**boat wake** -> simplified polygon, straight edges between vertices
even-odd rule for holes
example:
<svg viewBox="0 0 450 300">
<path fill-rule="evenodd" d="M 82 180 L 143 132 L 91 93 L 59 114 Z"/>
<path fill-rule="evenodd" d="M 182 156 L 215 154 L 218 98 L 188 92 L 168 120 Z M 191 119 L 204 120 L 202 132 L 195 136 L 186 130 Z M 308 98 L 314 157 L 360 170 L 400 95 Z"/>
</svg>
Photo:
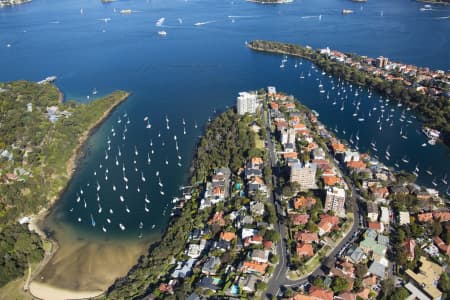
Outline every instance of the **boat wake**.
<svg viewBox="0 0 450 300">
<path fill-rule="evenodd" d="M 315 16 L 302 16 L 301 19 L 306 19 L 317 18 L 321 18 L 322 16 L 323 15 L 319 15 Z"/>
<path fill-rule="evenodd" d="M 208 24 L 218 22 L 215 20 L 210 20 L 212 21 L 198 22 L 193 25 L 195 26 L 202 26 Z"/>
<path fill-rule="evenodd" d="M 237 15 L 230 15 L 227 17 L 231 19 L 242 18 L 258 18 L 263 16 L 253 16 Z"/>
</svg>

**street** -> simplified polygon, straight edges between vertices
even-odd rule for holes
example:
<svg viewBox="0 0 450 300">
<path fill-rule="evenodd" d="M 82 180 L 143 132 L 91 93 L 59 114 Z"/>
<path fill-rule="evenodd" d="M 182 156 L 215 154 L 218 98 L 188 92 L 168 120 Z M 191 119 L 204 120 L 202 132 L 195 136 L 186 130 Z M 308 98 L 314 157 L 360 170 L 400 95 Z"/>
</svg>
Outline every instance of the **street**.
<svg viewBox="0 0 450 300">
<path fill-rule="evenodd" d="M 285 244 L 286 230 L 285 226 L 279 223 L 282 216 L 281 194 L 279 194 L 277 158 L 271 136 L 270 119 L 270 111 L 268 111 L 267 119 L 265 120 L 267 132 L 266 137 L 266 147 L 269 153 L 270 163 L 273 171 L 272 182 L 273 189 L 269 193 L 269 201 L 273 203 L 276 207 L 277 219 L 274 230 L 280 233 L 281 237 L 280 242 L 277 243 L 277 253 L 279 256 L 279 261 L 274 270 L 273 274 L 268 283 L 266 292 L 265 294 L 267 298 L 277 297 L 283 287 L 297 287 L 304 284 L 308 281 L 308 277 L 314 277 L 324 275 L 322 268 L 326 259 L 322 260 L 322 263 L 316 267 L 314 271 L 301 277 L 297 280 L 291 280 L 286 277 L 289 263 L 287 256 L 287 249 Z M 332 251 L 328 254 L 327 258 L 334 258 L 354 237 L 359 228 L 361 213 L 358 201 L 359 196 L 351 182 L 346 182 L 352 191 L 351 198 L 346 200 L 352 201 L 354 220 L 352 227 L 347 234 Z"/>
</svg>

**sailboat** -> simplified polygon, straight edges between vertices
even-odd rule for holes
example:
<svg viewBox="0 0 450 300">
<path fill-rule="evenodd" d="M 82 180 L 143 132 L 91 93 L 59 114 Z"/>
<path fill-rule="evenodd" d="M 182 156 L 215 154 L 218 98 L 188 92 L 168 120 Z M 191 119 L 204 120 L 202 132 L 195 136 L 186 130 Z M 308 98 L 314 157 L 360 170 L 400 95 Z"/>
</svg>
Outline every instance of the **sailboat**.
<svg viewBox="0 0 450 300">
<path fill-rule="evenodd" d="M 92 228 L 93 227 L 97 226 L 96 225 L 95 221 L 91 213 L 90 215 Z"/>
<path fill-rule="evenodd" d="M 432 181 L 432 185 L 436 187 L 438 185 L 436 181 L 436 179 L 435 177 Z"/>
<path fill-rule="evenodd" d="M 444 174 L 444 177 L 440 180 L 444 183 L 442 184 L 447 184 L 447 174 Z"/>
</svg>

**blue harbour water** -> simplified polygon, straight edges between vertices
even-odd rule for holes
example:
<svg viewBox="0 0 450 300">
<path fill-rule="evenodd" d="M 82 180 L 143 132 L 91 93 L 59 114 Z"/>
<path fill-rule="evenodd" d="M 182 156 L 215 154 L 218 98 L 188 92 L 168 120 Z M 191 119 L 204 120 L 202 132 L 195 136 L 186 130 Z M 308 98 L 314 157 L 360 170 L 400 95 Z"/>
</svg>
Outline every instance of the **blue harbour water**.
<svg viewBox="0 0 450 300">
<path fill-rule="evenodd" d="M 346 94 L 338 95 L 337 79 L 312 68 L 311 62 L 289 58 L 285 68 L 279 68 L 281 56 L 253 52 L 245 47 L 245 41 L 264 39 L 291 42 L 321 48 L 328 46 L 333 49 L 375 57 L 382 55 L 396 61 L 445 70 L 450 69 L 450 21 L 442 18 L 450 15 L 450 7 L 436 6 L 430 11 L 419 11 L 423 4 L 412 1 L 369 1 L 363 4 L 334 0 L 313 1 L 299 0 L 287 5 L 260 5 L 244 1 L 161 1 L 117 1 L 109 4 L 84 0 L 78 1 L 35 0 L 30 4 L 0 9 L 0 81 L 24 79 L 36 81 L 51 75 L 58 76 L 57 85 L 67 98 L 85 102 L 119 89 L 132 92 L 132 96 L 105 121 L 86 144 L 84 156 L 74 177 L 60 201 L 56 205 L 47 223 L 48 229 L 56 231 L 61 236 L 68 232 L 91 243 L 101 240 L 125 240 L 138 242 L 141 233 L 144 240 L 157 238 L 166 225 L 170 215 L 173 197 L 181 195 L 178 187 L 187 182 L 189 165 L 196 145 L 208 118 L 234 104 L 237 92 L 275 85 L 277 89 L 294 95 L 306 105 L 320 113 L 320 120 L 342 138 L 359 137 L 358 145 L 361 151 L 369 150 L 387 164 L 411 171 L 420 168 L 418 182 L 432 187 L 433 178 L 442 193 L 448 188 L 440 179 L 450 170 L 450 151 L 442 145 L 421 147 L 427 140 L 420 132 L 421 125 L 411 113 L 373 92 L 370 98 L 368 90 L 358 90 L 358 94 L 345 83 Z M 355 10 L 354 14 L 342 16 L 342 8 Z M 161 28 L 154 25 L 163 16 L 166 20 Z M 133 14 L 120 14 L 120 9 L 132 9 Z M 326 93 L 319 93 L 318 83 L 323 83 Z M 156 33 L 164 29 L 168 34 L 164 38 Z M 369 148 L 371 142 L 376 144 L 378 153 Z M 388 145 L 391 158 L 387 161 L 385 152 Z M 153 126 L 146 129 L 145 115 Z M 407 140 L 400 137 L 400 130 L 407 133 Z M 359 101 L 358 117 L 352 116 Z M 150 201 L 145 212 L 145 193 Z M 402 111 L 405 115 L 404 123 L 399 121 Z M 425 174 L 427 169 L 432 169 L 433 176 Z M 163 187 L 158 186 L 157 170 Z M 177 135 L 178 153 L 173 136 Z M 169 120 L 169 131 L 166 127 L 166 115 Z M 119 229 L 119 222 L 125 226 L 125 230 Z M 203 26 L 194 26 L 198 22 L 204 22 Z M 357 121 L 363 115 L 365 122 Z M 91 95 L 94 88 L 99 94 Z M 152 159 L 148 165 L 147 154 Z M 101 188 L 97 192 L 97 180 Z M 108 137 L 111 142 L 108 152 Z"/>
</svg>

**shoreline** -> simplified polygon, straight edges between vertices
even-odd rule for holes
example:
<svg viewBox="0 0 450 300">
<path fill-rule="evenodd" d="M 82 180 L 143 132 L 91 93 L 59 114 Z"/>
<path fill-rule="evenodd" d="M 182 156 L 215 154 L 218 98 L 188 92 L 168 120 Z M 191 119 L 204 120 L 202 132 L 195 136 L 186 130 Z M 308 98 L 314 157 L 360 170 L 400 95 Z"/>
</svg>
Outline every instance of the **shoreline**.
<svg viewBox="0 0 450 300">
<path fill-rule="evenodd" d="M 328 59 L 330 63 L 341 67 L 345 70 L 355 71 L 360 72 L 361 76 L 364 76 L 364 83 L 350 77 L 345 79 L 354 84 L 371 88 L 412 109 L 421 123 L 422 127 L 426 126 L 441 131 L 439 139 L 445 147 L 450 148 L 450 133 L 446 129 L 445 124 L 437 121 L 441 120 L 435 116 L 425 115 L 428 108 L 427 103 L 435 100 L 440 101 L 439 97 L 433 98 L 429 95 L 425 95 L 429 101 L 419 100 L 417 91 L 407 99 L 402 95 L 396 95 L 392 93 L 393 80 L 389 81 L 380 75 L 374 75 L 370 72 L 365 70 L 361 71 L 352 66 L 347 65 L 346 63 L 333 61 Z M 324 54 L 314 56 L 320 49 L 314 49 L 308 46 L 304 46 L 289 43 L 261 40 L 255 40 L 250 42 L 246 42 L 246 46 L 253 51 L 278 55 L 290 55 L 288 56 L 303 58 L 324 69 L 323 58 Z M 381 80 L 385 85 L 389 85 L 391 89 L 382 89 L 373 83 L 377 80 Z M 342 73 L 330 71 L 328 72 L 334 76 L 339 77 L 347 76 Z M 401 87 L 403 92 L 408 91 L 408 86 L 404 83 Z M 416 97 L 416 101 L 410 101 L 411 97 Z M 418 69 L 424 67 L 414 66 Z"/>
<path fill-rule="evenodd" d="M 54 205 L 63 195 L 75 172 L 82 154 L 82 150 L 89 138 L 102 123 L 111 115 L 113 111 L 131 95 L 130 93 L 126 92 L 125 95 L 120 98 L 107 109 L 99 119 L 95 122 L 79 137 L 77 145 L 73 150 L 71 155 L 66 164 L 66 173 L 68 176 L 68 183 L 59 190 L 57 196 L 49 199 L 47 206 L 42 208 L 37 214 L 30 216 L 30 221 L 28 225 L 28 229 L 35 232 L 40 236 L 42 241 L 50 242 L 52 246 L 50 252 L 46 252 L 44 258 L 39 264 L 39 265 L 27 281 L 23 289 L 33 297 L 40 299 L 43 299 L 33 294 L 30 288 L 36 278 L 55 254 L 59 248 L 57 240 L 50 238 L 41 227 L 41 223 L 50 213 Z M 70 292 L 71 298 L 79 294 L 80 298 L 93 297 L 103 294 L 96 291 L 94 296 L 91 292 L 88 296 L 87 292 L 77 291 L 71 291 L 36 283 L 34 285 L 38 284 L 38 290 L 45 293 L 45 291 L 50 292 L 57 291 L 60 296 Z M 58 88 L 59 95 L 58 100 L 62 104 L 63 94 Z M 51 299 L 46 294 L 45 299 Z"/>
</svg>

